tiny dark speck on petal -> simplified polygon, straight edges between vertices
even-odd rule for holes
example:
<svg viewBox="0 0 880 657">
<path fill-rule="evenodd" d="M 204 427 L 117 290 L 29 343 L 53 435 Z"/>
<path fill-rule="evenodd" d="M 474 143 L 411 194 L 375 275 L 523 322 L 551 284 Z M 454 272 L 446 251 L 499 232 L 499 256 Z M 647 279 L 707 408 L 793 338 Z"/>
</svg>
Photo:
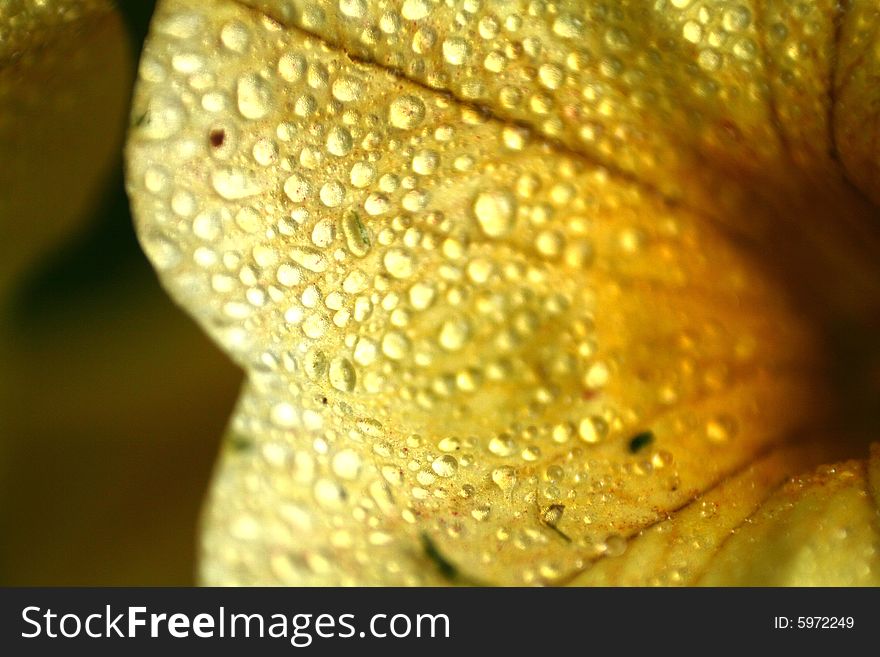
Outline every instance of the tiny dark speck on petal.
<svg viewBox="0 0 880 657">
<path fill-rule="evenodd" d="M 225 131 L 222 129 L 214 129 L 210 131 L 209 136 L 210 142 L 213 147 L 218 148 L 222 146 L 225 140 Z"/>
<path fill-rule="evenodd" d="M 628 447 L 629 451 L 634 454 L 651 444 L 654 440 L 654 435 L 652 431 L 643 431 L 636 434 L 630 439 Z"/>
</svg>

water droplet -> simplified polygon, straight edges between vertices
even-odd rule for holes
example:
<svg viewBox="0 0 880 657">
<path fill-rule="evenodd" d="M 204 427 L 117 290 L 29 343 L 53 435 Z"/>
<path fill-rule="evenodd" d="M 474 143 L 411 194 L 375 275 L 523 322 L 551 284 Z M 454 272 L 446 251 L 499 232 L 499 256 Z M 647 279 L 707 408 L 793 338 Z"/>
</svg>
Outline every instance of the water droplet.
<svg viewBox="0 0 880 657">
<path fill-rule="evenodd" d="M 155 266 L 160 269 L 166 269 L 175 266 L 180 262 L 181 254 L 179 249 L 176 244 L 163 235 L 159 234 L 145 235 L 144 246 L 145 250 Z"/>
<path fill-rule="evenodd" d="M 152 166 L 144 173 L 144 183 L 148 191 L 158 194 L 164 191 L 170 180 L 170 175 L 164 167 Z"/>
<path fill-rule="evenodd" d="M 211 178 L 212 185 L 216 192 L 222 197 L 229 200 L 235 200 L 249 197 L 260 193 L 262 189 L 253 177 L 248 173 L 242 170 L 234 169 L 221 169 L 213 171 Z"/>
<path fill-rule="evenodd" d="M 313 244 L 319 249 L 323 249 L 329 246 L 335 240 L 335 229 L 334 225 L 330 219 L 326 218 L 317 222 L 312 230 L 311 239 Z"/>
<path fill-rule="evenodd" d="M 249 206 L 244 206 L 236 213 L 235 222 L 241 229 L 248 233 L 254 233 L 261 227 L 261 216 L 255 209 Z"/>
<path fill-rule="evenodd" d="M 339 206 L 343 201 L 345 197 L 345 187 L 337 181 L 331 181 L 323 185 L 319 192 L 319 198 L 324 205 L 331 208 Z"/>
<path fill-rule="evenodd" d="M 485 284 L 495 272 L 495 264 L 490 260 L 481 258 L 477 258 L 469 262 L 466 270 L 467 274 L 471 281 L 478 284 Z"/>
<path fill-rule="evenodd" d="M 175 55 L 172 59 L 172 67 L 178 72 L 189 75 L 198 72 L 204 65 L 204 59 L 198 55 L 187 53 L 182 53 Z"/>
<path fill-rule="evenodd" d="M 383 336 L 382 345 L 382 351 L 384 355 L 393 360 L 401 360 L 405 358 L 410 348 L 410 342 L 408 338 L 400 332 L 394 331 L 390 331 Z"/>
<path fill-rule="evenodd" d="M 743 60 L 750 60 L 755 58 L 758 52 L 758 48 L 754 40 L 746 37 L 739 40 L 733 45 L 733 52 L 736 57 Z"/>
<path fill-rule="evenodd" d="M 540 83 L 549 89 L 554 90 L 558 88 L 562 83 L 564 79 L 564 74 L 563 70 L 560 66 L 553 64 L 543 64 L 538 71 L 538 75 Z"/>
<path fill-rule="evenodd" d="M 727 415 L 720 415 L 709 420 L 705 426 L 705 433 L 708 440 L 715 444 L 722 444 L 727 442 L 735 435 L 737 428 L 736 421 L 731 417 Z"/>
<path fill-rule="evenodd" d="M 318 110 L 318 104 L 314 96 L 309 93 L 304 93 L 298 97 L 294 105 L 294 112 L 297 116 L 304 117 L 308 117 Z"/>
<path fill-rule="evenodd" d="M 444 58 L 449 64 L 456 66 L 462 65 L 470 54 L 470 47 L 465 39 L 458 37 L 450 37 L 443 41 L 442 50 Z"/>
<path fill-rule="evenodd" d="M 552 434 L 552 438 L 556 443 L 563 444 L 567 442 L 574 434 L 574 426 L 569 422 L 564 422 L 553 427 Z"/>
<path fill-rule="evenodd" d="M 356 380 L 356 374 L 353 366 L 347 359 L 339 357 L 332 360 L 328 369 L 328 377 L 331 385 L 336 389 L 342 392 L 353 392 Z"/>
<path fill-rule="evenodd" d="M 254 75 L 248 75 L 239 79 L 237 86 L 237 100 L 239 112 L 246 118 L 254 120 L 262 118 L 268 113 L 271 102 L 271 90 L 267 82 L 258 76 Z"/>
<path fill-rule="evenodd" d="M 505 433 L 491 438 L 488 447 L 489 451 L 493 454 L 503 457 L 507 457 L 513 454 L 516 449 L 516 444 L 510 435 Z"/>
<path fill-rule="evenodd" d="M 332 468 L 334 473 L 341 478 L 347 480 L 355 480 L 359 476 L 362 464 L 361 458 L 357 452 L 352 449 L 343 449 L 335 454 L 332 461 Z"/>
<path fill-rule="evenodd" d="M 401 470 L 398 468 L 390 465 L 382 466 L 381 473 L 386 481 L 393 486 L 400 486 L 403 482 L 403 476 Z"/>
<path fill-rule="evenodd" d="M 499 489 L 506 492 L 513 488 L 516 483 L 517 479 L 516 471 L 511 466 L 502 466 L 493 470 L 491 474 L 492 480 Z"/>
<path fill-rule="evenodd" d="M 428 15 L 430 11 L 430 6 L 428 0 L 405 0 L 401 8 L 401 14 L 404 19 L 414 21 L 420 20 Z"/>
<path fill-rule="evenodd" d="M 607 422 L 599 416 L 590 416 L 582 419 L 578 426 L 578 435 L 583 441 L 589 444 L 594 444 L 600 442 L 607 434 L 609 428 Z"/>
<path fill-rule="evenodd" d="M 291 53 L 286 53 L 279 59 L 278 68 L 279 73 L 284 80 L 291 83 L 300 81 L 305 74 L 307 67 L 306 60 L 302 55 Z"/>
<path fill-rule="evenodd" d="M 268 166 L 272 164 L 277 160 L 278 152 L 277 145 L 272 141 L 268 139 L 260 139 L 254 144 L 252 152 L 254 158 L 257 163 L 263 166 Z"/>
<path fill-rule="evenodd" d="M 219 237 L 221 230 L 221 223 L 219 211 L 214 210 L 205 210 L 197 215 L 193 220 L 192 229 L 194 234 L 201 239 L 208 241 L 212 241 Z"/>
<path fill-rule="evenodd" d="M 333 155 L 340 157 L 347 155 L 351 151 L 353 143 L 351 135 L 348 130 L 343 127 L 335 126 L 329 132 L 326 141 L 327 150 Z"/>
<path fill-rule="evenodd" d="M 360 337 L 356 343 L 353 355 L 354 361 L 360 365 L 367 366 L 373 363 L 377 356 L 377 347 L 374 341 L 366 337 Z"/>
<path fill-rule="evenodd" d="M 405 279 L 412 275 L 413 271 L 413 261 L 412 257 L 407 251 L 397 248 L 392 248 L 387 251 L 383 258 L 383 263 L 387 271 L 394 277 L 398 279 Z"/>
<path fill-rule="evenodd" d="M 296 247 L 290 250 L 291 257 L 297 264 L 314 273 L 323 273 L 327 268 L 327 262 L 324 256 L 318 251 L 312 248 L 300 247 Z"/>
<path fill-rule="evenodd" d="M 478 30 L 481 37 L 486 40 L 490 40 L 496 38 L 500 29 L 500 25 L 498 19 L 494 16 L 490 14 L 482 17 L 479 22 L 478 26 Z"/>
<path fill-rule="evenodd" d="M 290 404 L 286 402 L 281 402 L 274 405 L 270 412 L 270 419 L 275 425 L 281 428 L 290 428 L 296 426 L 298 419 L 296 409 Z"/>
<path fill-rule="evenodd" d="M 621 556 L 626 551 L 627 545 L 626 539 L 622 536 L 616 534 L 612 534 L 606 537 L 602 545 L 602 552 L 609 557 L 614 557 Z"/>
<path fill-rule="evenodd" d="M 588 369 L 584 377 L 584 385 L 591 390 L 596 390 L 605 386 L 610 378 L 610 371 L 607 365 L 602 361 L 596 361 Z"/>
<path fill-rule="evenodd" d="M 431 150 L 424 150 L 418 152 L 414 157 L 412 163 L 412 168 L 415 173 L 425 176 L 435 173 L 439 162 L 439 158 L 436 152 Z"/>
<path fill-rule="evenodd" d="M 497 238 L 507 235 L 512 229 L 515 219 L 516 203 L 512 195 L 508 191 L 497 190 L 488 192 L 482 192 L 477 195 L 473 204 L 473 211 L 481 229 L 488 237 Z"/>
<path fill-rule="evenodd" d="M 321 506 L 328 509 L 338 509 L 344 502 L 346 495 L 344 489 L 337 483 L 329 479 L 321 479 L 316 481 L 313 488 L 313 492 L 316 502 Z"/>
<path fill-rule="evenodd" d="M 302 323 L 302 330 L 305 336 L 311 339 L 316 340 L 323 337 L 327 329 L 327 323 L 324 317 L 316 313 L 308 316 Z"/>
<path fill-rule="evenodd" d="M 612 27 L 605 33 L 605 43 L 611 48 L 615 50 L 622 51 L 628 50 L 631 45 L 631 39 L 627 31 L 618 27 Z"/>
<path fill-rule="evenodd" d="M 560 14 L 555 20 L 552 27 L 554 33 L 564 39 L 574 39 L 582 36 L 584 29 L 584 25 L 583 20 L 570 14 Z"/>
<path fill-rule="evenodd" d="M 417 127 L 421 124 L 425 117 L 426 110 L 423 102 L 415 96 L 410 95 L 406 95 L 397 98 L 392 102 L 389 108 L 389 120 L 392 126 L 401 129 L 409 130 Z"/>
<path fill-rule="evenodd" d="M 536 238 L 535 245 L 538 252 L 543 256 L 547 258 L 554 258 L 559 255 L 563 247 L 564 243 L 562 235 L 558 231 L 550 230 L 544 230 L 539 233 Z"/>
<path fill-rule="evenodd" d="M 382 437 L 383 433 L 383 427 L 380 422 L 372 418 L 363 418 L 357 421 L 357 427 L 364 435 L 376 438 Z"/>
<path fill-rule="evenodd" d="M 721 55 L 716 51 L 712 49 L 703 49 L 698 56 L 698 63 L 705 71 L 714 72 L 720 68 L 722 61 Z"/>
<path fill-rule="evenodd" d="M 480 522 L 485 521 L 489 516 L 491 509 L 491 507 L 487 504 L 474 508 L 471 512 L 471 516 L 476 520 Z"/>
<path fill-rule="evenodd" d="M 524 461 L 531 462 L 537 461 L 540 457 L 541 453 L 539 447 L 532 445 L 523 449 L 521 453 L 521 457 Z"/>
<path fill-rule="evenodd" d="M 685 40 L 691 43 L 697 44 L 702 40 L 703 34 L 703 29 L 699 22 L 692 20 L 685 23 L 682 29 L 682 34 Z"/>
<path fill-rule="evenodd" d="M 438 442 L 437 447 L 443 452 L 450 452 L 457 451 L 461 446 L 461 441 L 457 437 L 451 436 L 453 437 L 446 437 L 442 439 Z"/>
<path fill-rule="evenodd" d="M 438 341 L 441 347 L 448 351 L 456 351 L 462 349 L 470 337 L 471 333 L 471 326 L 469 320 L 464 317 L 449 318 L 442 324 L 439 332 Z"/>
<path fill-rule="evenodd" d="M 280 284 L 289 287 L 299 284 L 301 280 L 301 275 L 299 269 L 288 264 L 283 264 L 276 270 L 276 278 Z"/>
<path fill-rule="evenodd" d="M 727 9 L 723 15 L 722 24 L 725 29 L 731 32 L 741 31 L 747 28 L 751 22 L 751 14 L 748 8 L 740 5 Z"/>
<path fill-rule="evenodd" d="M 250 34 L 246 25 L 241 22 L 236 20 L 226 24 L 221 30 L 221 41 L 224 45 L 228 49 L 239 54 L 245 52 L 250 40 Z"/>
<path fill-rule="evenodd" d="M 283 188 L 285 193 L 290 200 L 296 203 L 300 203 L 304 201 L 311 192 L 311 188 L 309 182 L 302 176 L 298 174 L 292 174 L 285 182 Z"/>
<path fill-rule="evenodd" d="M 152 98 L 144 115 L 144 120 L 139 129 L 139 133 L 148 139 L 161 140 L 167 139 L 177 133 L 183 126 L 185 118 L 185 110 L 177 98 L 156 96 Z"/>
<path fill-rule="evenodd" d="M 593 262 L 594 256 L 593 246 L 588 242 L 584 240 L 578 240 L 565 246 L 564 255 L 564 261 L 569 267 L 576 268 L 582 268 L 587 267 Z"/>
<path fill-rule="evenodd" d="M 451 477 L 455 474 L 458 468 L 458 463 L 455 457 L 451 455 L 446 454 L 438 457 L 432 462 L 432 469 L 438 476 L 446 478 Z"/>
<path fill-rule="evenodd" d="M 367 5 L 366 0 L 339 0 L 339 8 L 342 14 L 353 19 L 361 19 L 365 16 L 367 9 Z"/>
<path fill-rule="evenodd" d="M 332 96 L 342 102 L 350 102 L 355 100 L 361 95 L 363 86 L 360 80 L 351 76 L 341 76 L 333 82 L 331 89 Z"/>
<path fill-rule="evenodd" d="M 391 210 L 391 204 L 386 195 L 374 192 L 369 194 L 364 203 L 364 210 L 371 216 L 378 216 L 386 213 Z"/>
<path fill-rule="evenodd" d="M 435 289 L 430 283 L 418 282 L 411 287 L 409 291 L 409 297 L 410 303 L 415 310 L 424 310 L 431 306 L 435 297 Z"/>
<path fill-rule="evenodd" d="M 352 167 L 350 173 L 350 180 L 353 186 L 360 189 L 364 188 L 371 184 L 375 179 L 376 175 L 376 170 L 374 165 L 368 162 L 357 162 Z"/>
<path fill-rule="evenodd" d="M 168 17 L 163 21 L 157 21 L 156 30 L 182 40 L 189 39 L 204 29 L 204 17 L 198 13 L 194 12 L 179 12 Z M 37 3 L 44 6 L 47 3 Z"/>
</svg>

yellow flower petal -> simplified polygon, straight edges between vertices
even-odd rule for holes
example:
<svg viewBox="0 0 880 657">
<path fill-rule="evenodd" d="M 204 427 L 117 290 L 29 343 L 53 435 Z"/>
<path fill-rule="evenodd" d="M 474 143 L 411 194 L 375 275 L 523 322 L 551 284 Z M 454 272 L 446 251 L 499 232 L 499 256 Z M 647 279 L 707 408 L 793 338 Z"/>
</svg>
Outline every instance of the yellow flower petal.
<svg viewBox="0 0 880 657">
<path fill-rule="evenodd" d="M 620 554 L 640 531 L 663 521 L 721 483 L 720 497 L 757 485 L 751 500 L 725 516 L 730 527 L 800 460 L 773 456 L 750 471 L 748 465 L 827 419 L 831 397 L 824 384 L 821 340 L 786 288 L 797 277 L 824 318 L 826 300 L 849 310 L 861 303 L 865 289 L 857 286 L 847 298 L 828 269 L 843 251 L 830 229 L 821 222 L 828 207 L 848 207 L 857 220 L 868 208 L 835 174 L 827 150 L 827 55 L 792 64 L 803 84 L 773 92 L 764 81 L 783 64 L 782 42 L 753 53 L 769 30 L 759 12 L 635 3 L 608 11 L 576 1 L 532 16 L 513 3 L 448 7 L 408 1 L 392 12 L 374 3 L 249 3 L 167 0 L 160 5 L 143 60 L 128 151 L 128 182 L 143 244 L 172 294 L 248 372 L 248 385 L 236 411 L 205 519 L 203 577 L 207 583 L 368 584 L 471 583 L 524 584 L 574 582 L 595 560 Z M 813 18 L 769 4 L 794 32 L 827 47 L 833 30 L 801 23 L 833 17 L 818 4 Z M 771 253 L 784 240 L 788 277 L 771 275 L 743 239 Z M 649 539 L 635 539 L 631 567 L 654 565 Z M 871 261 L 857 259 L 846 280 L 870 281 Z M 825 202 L 809 210 L 819 170 Z M 778 128 L 781 112 L 797 113 L 797 127 Z"/>
<path fill-rule="evenodd" d="M 841 49 L 835 79 L 834 95 L 837 101 L 834 128 L 837 148 L 849 175 L 876 203 L 880 203 L 880 153 L 877 136 L 880 126 L 878 122 L 880 99 L 880 17 L 874 3 L 862 0 L 854 3 L 839 28 L 838 40 L 848 46 Z"/>
<path fill-rule="evenodd" d="M 699 582 L 706 585 L 789 586 L 880 586 L 880 512 L 876 502 L 875 473 L 878 467 L 878 450 L 875 444 L 870 462 L 846 462 L 832 466 L 824 466 L 812 474 L 799 477 L 788 483 L 726 541 Z"/>
<path fill-rule="evenodd" d="M 0 262 L 0 294 L 5 293 L 13 277 L 83 221 L 121 147 L 124 126 L 120 121 L 127 103 L 131 79 L 129 42 L 118 13 L 107 0 L 54 0 L 46 3 L 27 0 L 7 0 L 0 5 L 0 161 L 0 224 L 4 232 Z"/>
<path fill-rule="evenodd" d="M 735 529 L 749 521 L 769 496 L 791 476 L 809 469 L 820 460 L 828 457 L 827 446 L 814 440 L 802 440 L 800 445 L 780 449 L 761 459 L 693 501 L 670 518 L 642 531 L 628 546 L 624 555 L 600 560 L 568 584 L 578 586 L 620 586 L 695 585 L 708 567 L 712 567 L 719 550 Z M 761 545 L 755 545 L 737 555 L 744 561 L 764 563 L 766 557 Z"/>
</svg>

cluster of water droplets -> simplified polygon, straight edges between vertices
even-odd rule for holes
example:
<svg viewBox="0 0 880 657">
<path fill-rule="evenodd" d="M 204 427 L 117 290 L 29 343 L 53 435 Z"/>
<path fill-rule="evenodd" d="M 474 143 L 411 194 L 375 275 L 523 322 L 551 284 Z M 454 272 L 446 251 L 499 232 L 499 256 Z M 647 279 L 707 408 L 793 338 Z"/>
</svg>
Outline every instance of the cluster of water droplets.
<svg viewBox="0 0 880 657">
<path fill-rule="evenodd" d="M 746 167 L 780 158 L 780 143 L 770 123 L 776 96 L 785 96 L 795 113 L 807 116 L 818 109 L 804 104 L 802 85 L 814 82 L 802 63 L 822 42 L 824 11 L 820 6 L 769 7 L 745 0 L 664 0 L 647 4 L 637 0 L 609 4 L 564 0 L 557 2 L 523 2 L 398 0 L 394 2 L 317 0 L 244 0 L 284 23 L 324 37 L 347 51 L 393 69 L 429 87 L 450 91 L 457 99 L 489 106 L 506 118 L 531 125 L 542 134 L 638 176 L 670 194 L 690 196 L 693 190 L 680 185 L 668 172 L 701 168 L 702 157 L 749 139 L 751 152 L 737 164 Z"/>
<path fill-rule="evenodd" d="M 360 42 L 392 57 L 405 35 L 412 47 L 393 72 L 357 60 L 326 42 L 229 2 L 174 1 L 161 8 L 140 68 L 140 89 L 135 106 L 130 178 L 144 246 L 171 290 L 249 372 L 249 384 L 233 422 L 226 464 L 216 483 L 206 545 L 210 581 L 365 582 L 426 583 L 441 577 L 410 547 L 426 536 L 466 575 L 513 583 L 551 583 L 601 556 L 620 555 L 634 530 L 681 502 L 741 457 L 723 448 L 764 418 L 750 396 L 733 394 L 736 367 L 767 355 L 756 333 L 772 331 L 762 318 L 734 320 L 736 302 L 767 293 L 749 279 L 733 250 L 692 214 L 535 134 L 562 135 L 552 125 L 570 110 L 540 95 L 510 89 L 506 80 L 540 52 L 556 52 L 584 34 L 584 24 L 565 13 L 497 16 L 468 1 L 448 18 L 476 33 L 437 42 L 425 18 L 453 11 L 446 6 L 406 0 L 398 12 L 376 12 L 365 2 L 345 0 L 332 10 L 350 18 L 377 16 L 377 32 L 308 5 L 296 15 L 308 30 L 360 29 Z M 538 66 L 528 84 L 588 94 L 578 75 L 592 58 L 573 48 L 557 63 Z M 490 91 L 469 88 L 479 79 L 498 85 L 496 104 L 513 112 L 520 95 L 530 117 L 546 115 L 536 131 L 425 87 L 447 86 L 467 100 L 486 100 Z M 461 75 L 411 68 L 435 45 L 447 67 L 465 67 Z M 601 36 L 612 52 L 626 51 L 635 35 L 611 27 Z M 715 21 L 736 33 L 748 28 L 750 15 L 731 8 Z M 681 452 L 688 464 L 711 455 L 718 467 L 703 476 L 678 470 Z M 546 18 L 560 41 L 542 44 L 526 34 Z M 685 401 L 708 397 L 719 401 L 683 411 Z M 579 139 L 594 122 L 578 113 Z"/>
</svg>

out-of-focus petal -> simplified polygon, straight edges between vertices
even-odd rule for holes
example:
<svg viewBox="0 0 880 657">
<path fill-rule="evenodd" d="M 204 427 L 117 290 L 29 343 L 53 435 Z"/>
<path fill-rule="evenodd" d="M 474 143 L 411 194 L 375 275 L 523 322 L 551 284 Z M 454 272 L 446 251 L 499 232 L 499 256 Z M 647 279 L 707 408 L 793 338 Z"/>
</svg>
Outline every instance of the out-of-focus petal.
<svg viewBox="0 0 880 657">
<path fill-rule="evenodd" d="M 104 0 L 52 0 L 44 3 L 31 0 L 7 0 L 0 4 L 0 195 L 0 295 L 5 295 L 16 276 L 84 222 L 96 203 L 110 168 L 117 161 L 124 130 L 124 109 L 129 98 L 132 73 L 130 45 L 123 25 L 111 2 Z"/>
<path fill-rule="evenodd" d="M 784 486 L 728 538 L 700 580 L 704 585 L 787 586 L 880 586 L 880 510 L 873 495 L 878 465 L 878 448 L 874 445 L 869 461 L 853 461 L 823 466 L 812 474 L 799 476 Z"/>
</svg>

